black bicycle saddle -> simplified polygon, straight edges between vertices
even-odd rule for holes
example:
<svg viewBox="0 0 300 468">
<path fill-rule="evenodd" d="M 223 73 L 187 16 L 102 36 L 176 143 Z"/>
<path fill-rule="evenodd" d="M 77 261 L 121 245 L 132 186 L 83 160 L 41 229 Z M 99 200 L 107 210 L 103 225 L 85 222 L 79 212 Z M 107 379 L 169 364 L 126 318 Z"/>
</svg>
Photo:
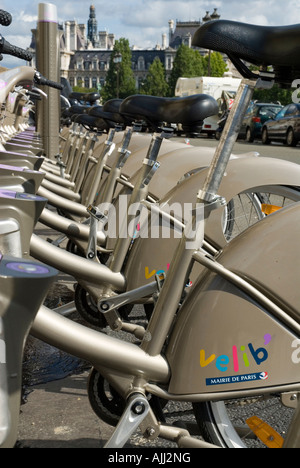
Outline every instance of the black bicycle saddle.
<svg viewBox="0 0 300 468">
<path fill-rule="evenodd" d="M 218 20 L 216 21 L 211 21 L 201 26 L 196 32 L 193 37 L 192 45 L 224 53 L 230 58 L 237 68 L 240 61 L 243 60 L 259 66 L 272 66 L 276 75 L 275 80 L 281 83 L 291 83 L 292 80 L 300 77 L 300 24 L 276 27 L 260 26 L 225 20 Z M 246 77 L 247 73 L 242 69 L 238 70 Z"/>
<path fill-rule="evenodd" d="M 100 100 L 100 95 L 97 93 L 91 92 L 93 93 L 88 93 L 72 92 L 71 94 L 70 92 L 69 98 L 78 100 L 79 101 L 83 101 L 88 102 L 92 104 L 96 102 L 99 98 Z"/>
<path fill-rule="evenodd" d="M 208 95 L 201 94 L 178 98 L 166 98 L 154 96 L 142 95 L 136 95 L 130 96 L 123 101 L 120 107 L 121 114 L 133 120 L 145 120 L 151 128 L 155 129 L 160 127 L 163 123 L 176 124 L 182 124 L 183 126 L 198 127 L 202 125 L 204 119 L 218 113 L 218 105 L 214 98 Z"/>
</svg>

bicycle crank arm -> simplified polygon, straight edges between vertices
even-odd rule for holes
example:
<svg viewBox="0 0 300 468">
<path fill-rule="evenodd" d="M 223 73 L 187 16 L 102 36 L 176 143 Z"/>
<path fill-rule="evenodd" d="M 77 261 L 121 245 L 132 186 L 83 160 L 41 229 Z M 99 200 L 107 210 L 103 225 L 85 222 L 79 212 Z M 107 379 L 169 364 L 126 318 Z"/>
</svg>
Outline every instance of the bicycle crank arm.
<svg viewBox="0 0 300 468">
<path fill-rule="evenodd" d="M 152 295 L 157 292 L 157 282 L 153 282 L 141 287 L 134 290 L 123 293 L 118 295 L 114 297 L 105 298 L 98 301 L 98 307 L 100 311 L 104 314 L 106 314 L 120 307 L 139 299 Z"/>
</svg>

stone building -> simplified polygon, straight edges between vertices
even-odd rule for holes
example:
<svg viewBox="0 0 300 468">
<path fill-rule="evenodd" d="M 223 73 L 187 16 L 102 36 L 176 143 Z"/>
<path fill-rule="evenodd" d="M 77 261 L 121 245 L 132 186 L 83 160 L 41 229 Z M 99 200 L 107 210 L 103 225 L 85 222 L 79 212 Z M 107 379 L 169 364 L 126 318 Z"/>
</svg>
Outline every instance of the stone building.
<svg viewBox="0 0 300 468">
<path fill-rule="evenodd" d="M 210 16 L 209 11 L 206 11 L 206 15 L 201 20 L 195 21 L 176 21 L 176 24 L 174 28 L 174 20 L 169 20 L 169 46 L 174 49 L 178 49 L 179 46 L 183 44 L 191 48 L 192 39 L 193 35 L 202 24 L 208 21 L 220 19 L 220 16 L 215 8 L 214 11 Z"/>
<path fill-rule="evenodd" d="M 81 86 L 87 88 L 100 88 L 104 85 L 109 68 L 110 58 L 115 42 L 115 36 L 103 30 L 98 31 L 98 25 L 95 6 L 91 4 L 89 18 L 86 24 L 79 24 L 75 21 L 68 21 L 59 26 L 60 38 L 61 76 L 69 80 L 71 86 Z M 165 68 L 167 77 L 170 75 L 177 49 L 182 43 L 191 47 L 192 36 L 202 23 L 213 19 L 218 20 L 220 16 L 215 9 L 211 16 L 208 11 L 200 21 L 169 21 L 169 36 L 163 33 L 161 45 L 157 45 L 152 49 L 140 49 L 136 47 L 132 47 L 132 67 L 138 90 L 146 78 L 150 66 L 156 58 L 160 59 Z M 36 47 L 34 29 L 30 50 L 34 53 Z M 207 54 L 208 50 L 199 50 L 203 55 Z"/>
<path fill-rule="evenodd" d="M 87 35 L 85 25 L 78 25 L 73 21 L 67 21 L 64 25 L 64 30 L 61 40 L 61 67 L 62 75 L 69 80 L 71 86 L 82 86 L 86 88 L 100 88 L 104 85 L 109 68 L 110 58 L 115 42 L 115 36 L 105 31 L 98 32 L 95 6 L 91 5 L 89 18 L 87 24 Z M 167 76 L 171 73 L 174 59 L 176 54 L 176 50 L 168 45 L 167 35 L 163 33 L 161 45 L 157 45 L 152 49 L 140 49 L 136 47 L 132 47 L 132 67 L 138 90 L 146 77 L 150 66 L 153 62 L 155 58 L 159 58 L 165 67 Z"/>
</svg>

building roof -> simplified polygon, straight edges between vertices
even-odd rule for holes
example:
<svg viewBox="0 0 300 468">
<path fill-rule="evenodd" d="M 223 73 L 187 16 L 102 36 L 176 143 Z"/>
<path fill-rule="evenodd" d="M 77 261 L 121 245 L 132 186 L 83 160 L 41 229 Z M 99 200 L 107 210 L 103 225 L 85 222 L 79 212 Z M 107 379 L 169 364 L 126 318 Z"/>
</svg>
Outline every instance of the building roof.
<svg viewBox="0 0 300 468">
<path fill-rule="evenodd" d="M 200 20 L 198 21 L 187 21 L 189 22 L 181 21 L 176 21 L 176 25 L 175 29 L 170 35 L 170 47 L 175 48 L 177 48 L 182 44 L 183 38 L 188 36 L 190 34 L 191 38 L 201 25 L 202 24 Z"/>
</svg>

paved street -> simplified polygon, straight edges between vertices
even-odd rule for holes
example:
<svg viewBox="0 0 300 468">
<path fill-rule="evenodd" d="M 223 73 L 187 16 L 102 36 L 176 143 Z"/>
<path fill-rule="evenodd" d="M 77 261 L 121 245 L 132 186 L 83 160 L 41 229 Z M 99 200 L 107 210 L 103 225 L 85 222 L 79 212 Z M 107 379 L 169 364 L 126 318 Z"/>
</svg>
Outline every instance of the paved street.
<svg viewBox="0 0 300 468">
<path fill-rule="evenodd" d="M 261 156 L 280 159 L 284 159 L 299 164 L 300 162 L 300 145 L 294 148 L 284 145 L 280 143 L 273 143 L 269 145 L 264 145 L 258 141 L 256 141 L 253 143 L 247 143 L 242 140 L 238 140 L 234 147 L 233 154 L 241 154 L 251 152 L 251 151 L 258 152 Z M 208 138 L 205 136 L 201 136 L 201 138 L 190 139 L 190 144 L 194 146 L 203 146 L 216 147 L 218 143 L 214 138 Z M 178 140 L 183 141 L 186 139 L 184 138 L 178 138 Z"/>
</svg>

